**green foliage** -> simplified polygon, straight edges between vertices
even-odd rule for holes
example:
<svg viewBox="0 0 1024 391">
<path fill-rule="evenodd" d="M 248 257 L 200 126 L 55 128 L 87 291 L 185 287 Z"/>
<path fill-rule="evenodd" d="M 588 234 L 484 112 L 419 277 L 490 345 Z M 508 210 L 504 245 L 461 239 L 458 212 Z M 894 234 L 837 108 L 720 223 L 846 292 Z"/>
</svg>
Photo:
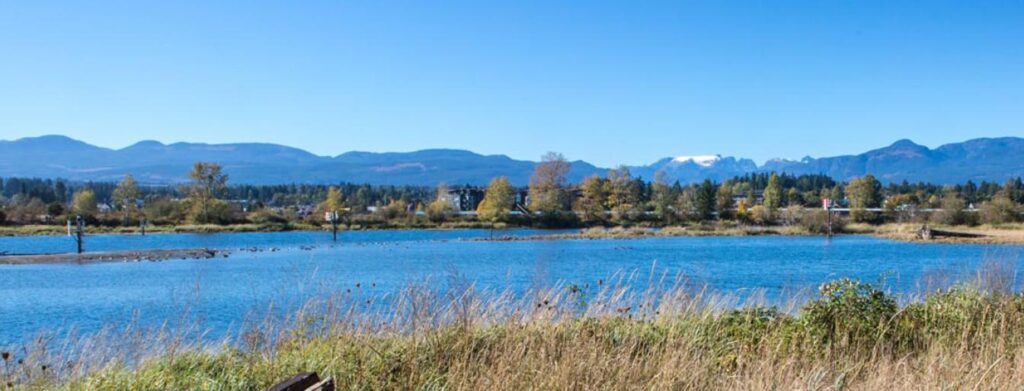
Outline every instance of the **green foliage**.
<svg viewBox="0 0 1024 391">
<path fill-rule="evenodd" d="M 846 194 L 849 199 L 852 219 L 857 222 L 874 222 L 877 215 L 866 211 L 867 208 L 878 208 L 881 204 L 882 200 L 881 183 L 872 175 L 869 174 L 851 181 L 846 188 Z"/>
<path fill-rule="evenodd" d="M 191 208 L 190 218 L 193 222 L 202 223 L 208 223 L 224 220 L 224 206 L 222 202 L 218 202 L 220 197 L 226 192 L 228 175 L 223 173 L 220 165 L 216 163 L 197 162 L 189 173 L 190 183 L 185 190 L 189 196 Z"/>
<path fill-rule="evenodd" d="M 958 193 L 949 188 L 941 200 L 941 210 L 933 214 L 931 217 L 932 222 L 940 224 L 955 225 L 959 225 L 966 224 L 970 221 L 970 217 L 966 211 L 966 204 L 962 197 Z"/>
<path fill-rule="evenodd" d="M 286 226 L 289 222 L 288 218 L 269 209 L 263 208 L 254 212 L 249 215 L 249 220 L 256 224 L 263 225 L 275 225 Z"/>
<path fill-rule="evenodd" d="M 124 177 L 112 194 L 111 199 L 112 203 L 120 210 L 134 211 L 136 207 L 136 201 L 140 196 L 140 192 L 136 182 L 130 173 Z"/>
<path fill-rule="evenodd" d="M 982 222 L 988 224 L 1000 224 L 1017 222 L 1021 220 L 1020 207 L 1014 203 L 1009 195 L 1005 193 L 1001 193 L 996 195 L 993 199 L 982 204 L 980 210 Z"/>
<path fill-rule="evenodd" d="M 486 191 L 484 199 L 477 208 L 478 219 L 482 221 L 497 222 L 507 222 L 510 218 L 514 206 L 515 191 L 506 177 L 497 177 L 491 181 Z"/>
<path fill-rule="evenodd" d="M 733 187 L 723 184 L 719 186 L 718 185 L 715 196 L 716 200 L 714 209 L 718 211 L 720 219 L 731 219 L 735 217 L 733 210 L 735 208 L 734 195 L 732 188 Z"/>
<path fill-rule="evenodd" d="M 606 221 L 606 214 L 609 196 L 608 191 L 609 187 L 605 180 L 596 175 L 593 175 L 586 178 L 580 186 L 581 192 L 580 196 L 574 204 L 573 210 L 578 214 L 581 221 L 587 224 L 602 223 Z"/>
<path fill-rule="evenodd" d="M 635 221 L 641 212 L 640 205 L 641 191 L 639 183 L 634 180 L 628 168 L 624 166 L 608 171 L 608 179 L 605 185 L 609 187 L 607 191 L 608 197 L 608 204 L 610 208 L 613 220 L 621 222 Z"/>
<path fill-rule="evenodd" d="M 93 217 L 98 214 L 97 203 L 97 198 L 94 190 L 88 189 L 83 189 L 75 193 L 72 202 L 73 207 L 73 212 L 78 215 L 88 218 Z"/>
<path fill-rule="evenodd" d="M 763 197 L 763 204 L 770 214 L 774 214 L 783 204 L 783 189 L 779 177 L 776 173 L 772 173 L 764 190 Z"/>
<path fill-rule="evenodd" d="M 799 320 L 811 335 L 818 338 L 825 344 L 838 344 L 842 346 L 862 346 L 872 343 L 892 330 L 890 323 L 897 310 L 896 301 L 870 284 L 848 279 L 839 279 L 822 285 L 819 290 L 820 298 L 804 305 Z"/>
<path fill-rule="evenodd" d="M 347 208 L 342 194 L 337 187 L 331 186 L 328 191 L 324 200 L 317 208 L 322 212 L 336 212 L 340 215 L 345 213 Z"/>
<path fill-rule="evenodd" d="M 799 225 L 809 233 L 816 234 L 824 234 L 828 232 L 828 212 L 819 208 L 807 210 L 800 216 Z M 834 233 L 842 233 L 845 225 L 845 221 L 837 216 L 833 216 L 832 223 L 832 229 Z"/>
<path fill-rule="evenodd" d="M 47 214 L 54 217 L 63 215 L 65 211 L 65 208 L 63 204 L 55 202 L 47 205 Z"/>
</svg>

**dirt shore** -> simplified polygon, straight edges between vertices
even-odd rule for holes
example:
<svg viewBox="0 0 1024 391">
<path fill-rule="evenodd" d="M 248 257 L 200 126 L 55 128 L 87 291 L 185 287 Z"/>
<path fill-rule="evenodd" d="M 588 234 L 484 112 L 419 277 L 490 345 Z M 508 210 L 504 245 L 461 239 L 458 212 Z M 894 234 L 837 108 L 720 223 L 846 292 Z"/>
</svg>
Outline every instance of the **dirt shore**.
<svg viewBox="0 0 1024 391">
<path fill-rule="evenodd" d="M 0 264 L 14 265 L 37 264 L 57 264 L 64 263 L 81 264 L 103 262 L 126 262 L 159 261 L 177 259 L 200 259 L 225 258 L 230 255 L 230 251 L 209 249 L 175 249 L 171 250 L 141 250 L 106 252 L 97 252 L 78 254 L 43 254 L 21 255 L 8 255 L 0 256 Z"/>
</svg>

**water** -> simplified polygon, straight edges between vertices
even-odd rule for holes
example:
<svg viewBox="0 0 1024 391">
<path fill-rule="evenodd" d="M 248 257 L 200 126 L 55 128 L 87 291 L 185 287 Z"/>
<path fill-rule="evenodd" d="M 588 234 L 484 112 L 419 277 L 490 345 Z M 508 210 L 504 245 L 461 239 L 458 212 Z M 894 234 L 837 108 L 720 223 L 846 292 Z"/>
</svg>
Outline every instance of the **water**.
<svg viewBox="0 0 1024 391">
<path fill-rule="evenodd" d="M 90 236 L 87 241 L 90 250 L 214 247 L 235 250 L 227 259 L 73 265 L 0 265 L 0 346 L 25 340 L 41 330 L 77 330 L 87 332 L 133 320 L 148 326 L 175 319 L 187 310 L 200 316 L 213 337 L 238 328 L 246 315 L 274 304 L 283 309 L 309 298 L 350 290 L 372 297 L 392 293 L 413 282 L 441 281 L 456 274 L 482 288 L 521 290 L 558 283 L 593 284 L 623 271 L 677 274 L 716 290 L 740 293 L 762 290 L 771 299 L 843 276 L 882 284 L 895 294 L 919 293 L 932 284 L 968 279 L 985 262 L 997 261 L 1018 271 L 1024 247 L 903 243 L 867 237 L 840 237 L 830 241 L 820 237 L 696 237 L 614 240 L 502 241 L 461 240 L 490 236 L 489 230 L 441 231 L 356 231 L 342 234 L 338 245 L 331 245 L 329 234 L 301 232 L 192 235 Z M 67 252 L 70 239 L 62 237 L 0 238 L 0 252 Z M 539 231 L 515 230 L 499 234 L 528 235 Z M 247 252 L 238 249 L 255 247 L 280 251 Z"/>
</svg>

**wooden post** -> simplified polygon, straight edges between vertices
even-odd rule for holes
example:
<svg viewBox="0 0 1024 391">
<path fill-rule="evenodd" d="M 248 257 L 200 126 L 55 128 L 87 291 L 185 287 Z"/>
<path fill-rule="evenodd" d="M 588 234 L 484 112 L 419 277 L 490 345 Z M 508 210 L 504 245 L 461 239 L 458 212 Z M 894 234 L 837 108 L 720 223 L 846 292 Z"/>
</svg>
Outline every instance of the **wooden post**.
<svg viewBox="0 0 1024 391">
<path fill-rule="evenodd" d="M 77 253 L 80 254 L 84 252 L 84 219 L 80 216 L 76 216 L 76 235 L 77 249 Z"/>
<path fill-rule="evenodd" d="M 823 201 L 823 208 L 825 209 L 827 216 L 827 221 L 826 234 L 829 239 L 833 236 L 833 225 L 832 220 L 833 218 L 831 210 L 832 208 L 832 201 L 826 197 Z"/>
<path fill-rule="evenodd" d="M 331 223 L 332 229 L 332 239 L 335 243 L 337 240 L 337 235 L 339 219 L 339 215 L 338 211 L 330 211 L 325 213 L 325 218 Z"/>
</svg>

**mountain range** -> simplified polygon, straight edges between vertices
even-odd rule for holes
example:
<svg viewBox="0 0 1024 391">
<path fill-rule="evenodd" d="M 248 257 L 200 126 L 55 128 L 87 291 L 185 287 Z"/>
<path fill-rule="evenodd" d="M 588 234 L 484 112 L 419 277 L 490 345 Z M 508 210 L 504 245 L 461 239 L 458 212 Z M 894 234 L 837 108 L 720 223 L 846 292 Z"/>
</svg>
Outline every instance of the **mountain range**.
<svg viewBox="0 0 1024 391">
<path fill-rule="evenodd" d="M 198 161 L 219 162 L 234 183 L 264 184 L 349 182 L 382 185 L 434 185 L 438 183 L 484 185 L 495 176 L 507 176 L 514 185 L 526 185 L 537 162 L 516 160 L 503 155 L 482 155 L 463 150 L 433 149 L 402 153 L 349 152 L 333 157 L 316 155 L 300 149 L 275 144 L 253 143 L 221 144 L 183 143 L 164 144 L 156 141 L 143 141 L 122 149 L 103 148 L 63 136 L 50 135 L 0 142 L 0 177 L 29 177 L 62 178 L 74 181 L 116 181 L 129 172 L 144 184 L 171 184 L 183 182 L 192 164 Z M 629 167 L 633 175 L 652 180 L 661 171 L 667 180 L 688 183 L 709 179 L 720 181 L 742 174 L 774 171 L 795 174 L 825 174 L 842 181 L 872 173 L 883 182 L 922 181 L 942 184 L 959 183 L 967 181 L 1001 181 L 1024 174 L 1024 139 L 1013 137 L 974 139 L 931 149 L 908 140 L 900 140 L 889 146 L 854 155 L 803 159 L 799 161 L 776 159 L 759 166 L 753 160 L 716 155 L 669 157 L 644 166 Z M 574 182 L 593 174 L 603 175 L 608 170 L 583 161 L 572 161 L 569 177 Z"/>
</svg>

